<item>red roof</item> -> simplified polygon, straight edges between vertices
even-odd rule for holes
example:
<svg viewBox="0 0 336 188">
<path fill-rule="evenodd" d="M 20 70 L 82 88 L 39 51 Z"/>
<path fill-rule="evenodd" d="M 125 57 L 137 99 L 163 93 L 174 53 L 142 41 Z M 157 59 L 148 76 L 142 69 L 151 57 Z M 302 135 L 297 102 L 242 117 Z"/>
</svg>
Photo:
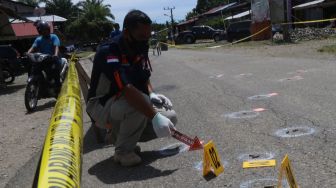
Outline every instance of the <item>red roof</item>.
<svg viewBox="0 0 336 188">
<path fill-rule="evenodd" d="M 37 36 L 39 35 L 36 29 L 36 28 L 33 23 L 29 23 L 25 22 L 27 23 L 12 23 L 11 25 L 16 37 L 20 38 L 31 37 Z M 53 30 L 52 23 L 51 25 L 50 23 L 51 27 L 51 33 Z"/>
<path fill-rule="evenodd" d="M 219 7 L 215 7 L 204 13 L 201 15 L 209 15 L 217 13 L 226 9 L 236 4 L 236 2 L 234 2 L 229 4 L 218 6 Z"/>
<path fill-rule="evenodd" d="M 182 22 L 176 25 L 178 25 L 178 26 L 190 24 L 198 20 L 200 18 L 195 17 L 193 18 L 192 18 L 186 21 Z"/>
</svg>

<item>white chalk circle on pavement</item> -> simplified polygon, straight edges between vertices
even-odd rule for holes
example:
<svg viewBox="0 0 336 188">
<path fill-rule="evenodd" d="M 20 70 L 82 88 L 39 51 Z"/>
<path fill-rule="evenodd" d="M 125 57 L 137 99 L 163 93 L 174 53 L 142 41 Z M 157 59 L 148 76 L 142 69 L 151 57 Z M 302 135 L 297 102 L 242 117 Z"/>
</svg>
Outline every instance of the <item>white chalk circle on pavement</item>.
<svg viewBox="0 0 336 188">
<path fill-rule="evenodd" d="M 293 77 L 280 79 L 278 80 L 279 82 L 292 81 L 296 81 L 304 79 L 302 76 L 295 76 Z"/>
<path fill-rule="evenodd" d="M 259 114 L 259 112 L 253 111 L 238 111 L 240 112 L 236 112 L 225 114 L 224 114 L 221 116 L 229 119 L 245 119 L 254 118 L 258 116 Z"/>
<path fill-rule="evenodd" d="M 199 161 L 196 163 L 194 163 L 194 168 L 198 171 L 203 171 L 203 161 Z M 225 168 L 228 168 L 229 164 L 229 162 L 225 160 L 221 160 L 222 164 L 225 170 Z"/>
<path fill-rule="evenodd" d="M 274 159 L 275 155 L 274 153 L 270 152 L 250 152 L 252 153 L 248 153 L 242 154 L 238 156 L 238 160 L 243 161 L 261 160 L 269 160 Z"/>
<path fill-rule="evenodd" d="M 252 73 L 244 73 L 242 74 L 237 75 L 234 77 L 238 78 L 249 77 L 253 75 Z"/>
<path fill-rule="evenodd" d="M 194 168 L 198 171 L 202 171 L 203 169 L 203 161 L 198 161 L 200 162 L 195 163 Z"/>
<path fill-rule="evenodd" d="M 273 178 L 262 178 L 258 179 L 252 179 L 244 182 L 240 184 L 240 188 L 273 188 L 277 186 L 278 180 L 279 179 Z M 289 188 L 288 184 L 286 180 L 283 180 L 282 183 L 282 187 L 285 188 Z"/>
<path fill-rule="evenodd" d="M 224 76 L 224 74 L 220 74 L 213 76 L 209 76 L 210 79 L 218 79 Z"/>
<path fill-rule="evenodd" d="M 297 70 L 294 72 L 290 72 L 286 74 L 301 74 L 306 73 L 309 71 L 307 70 Z"/>
<path fill-rule="evenodd" d="M 277 130 L 275 133 L 276 136 L 284 138 L 291 138 L 303 136 L 310 135 L 316 132 L 317 131 L 313 128 L 309 127 L 292 127 L 290 128 L 286 128 Z"/>
<path fill-rule="evenodd" d="M 158 153 L 163 156 L 168 156 L 175 155 L 180 153 L 185 152 L 189 150 L 189 146 L 185 144 L 181 143 L 175 143 L 173 144 L 172 144 L 160 149 L 161 150 L 157 150 Z"/>
<path fill-rule="evenodd" d="M 270 97 L 276 96 L 279 94 L 277 93 L 269 93 L 271 94 L 266 94 L 256 95 L 248 97 L 249 100 L 262 100 L 272 98 Z"/>
</svg>

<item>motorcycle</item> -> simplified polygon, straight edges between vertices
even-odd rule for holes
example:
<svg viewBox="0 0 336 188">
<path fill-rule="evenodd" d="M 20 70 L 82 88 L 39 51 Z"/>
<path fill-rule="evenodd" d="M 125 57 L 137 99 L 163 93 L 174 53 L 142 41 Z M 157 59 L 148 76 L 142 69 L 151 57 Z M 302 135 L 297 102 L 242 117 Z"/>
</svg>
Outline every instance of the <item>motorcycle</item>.
<svg viewBox="0 0 336 188">
<path fill-rule="evenodd" d="M 3 77 L 5 84 L 10 84 L 14 82 L 15 81 L 15 77 L 22 75 L 26 72 L 28 71 L 28 70 L 29 65 L 25 57 L 18 57 L 20 58 L 10 59 L 2 59 L 0 62 L 2 67 L 2 71 Z"/>
<path fill-rule="evenodd" d="M 10 84 L 14 82 L 15 78 L 14 74 L 11 69 L 8 69 L 8 67 L 4 67 L 2 70 L 2 73 L 5 85 L 6 84 Z"/>
<path fill-rule="evenodd" d="M 58 58 L 55 58 L 47 54 L 37 53 L 26 54 L 31 65 L 30 69 L 28 73 L 28 84 L 27 84 L 24 97 L 25 97 L 25 106 L 28 112 L 32 112 L 36 109 L 38 100 L 45 98 L 57 98 L 61 88 L 62 82 L 64 81 L 67 70 L 68 65 L 66 63 L 61 66 Z"/>
</svg>

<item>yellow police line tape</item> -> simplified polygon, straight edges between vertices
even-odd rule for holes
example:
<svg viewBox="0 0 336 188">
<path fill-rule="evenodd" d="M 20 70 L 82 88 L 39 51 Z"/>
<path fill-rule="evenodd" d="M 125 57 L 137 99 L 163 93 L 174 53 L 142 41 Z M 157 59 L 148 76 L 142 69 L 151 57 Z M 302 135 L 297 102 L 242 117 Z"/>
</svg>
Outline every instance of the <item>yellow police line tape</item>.
<svg viewBox="0 0 336 188">
<path fill-rule="evenodd" d="M 159 43 L 165 44 L 172 47 L 183 49 L 189 49 L 204 48 L 215 48 L 222 47 L 228 45 L 232 45 L 243 41 L 253 37 L 257 35 L 258 35 L 263 32 L 267 29 L 271 27 L 269 26 L 267 26 L 256 33 L 254 34 L 239 40 L 228 44 L 214 46 L 210 47 L 206 47 L 198 46 L 190 48 L 176 45 L 169 44 L 167 43 L 161 42 Z"/>
<path fill-rule="evenodd" d="M 303 21 L 298 22 L 294 22 L 282 23 L 278 23 L 281 25 L 288 25 L 292 24 L 294 25 L 299 24 L 314 23 L 324 22 L 331 21 L 336 21 L 336 18 L 332 18 L 330 19 L 313 20 Z"/>
<path fill-rule="evenodd" d="M 51 118 L 42 153 L 40 167 L 38 170 L 38 179 L 37 188 L 56 187 L 73 187 L 80 188 L 81 177 L 83 133 L 82 120 L 81 92 L 79 84 L 78 75 L 75 67 L 75 63 L 77 60 L 73 55 L 70 61 L 66 80 L 63 84 L 53 112 Z"/>
<path fill-rule="evenodd" d="M 333 19 L 316 20 L 303 21 L 299 22 L 283 23 L 279 24 L 281 25 L 298 24 L 313 23 L 324 22 L 328 21 L 332 21 L 336 20 L 336 18 L 331 18 Z M 267 26 L 256 33 L 252 35 L 245 38 L 239 40 L 232 43 L 230 44 L 235 44 L 243 41 L 253 37 L 257 35 L 270 28 L 272 26 Z"/>
<path fill-rule="evenodd" d="M 262 29 L 256 33 L 254 34 L 239 40 L 231 43 L 231 44 L 235 44 L 243 41 L 253 37 L 260 34 L 261 33 L 270 28 L 270 26 L 268 26 Z"/>
<path fill-rule="evenodd" d="M 222 45 L 213 46 L 209 47 L 201 47 L 203 46 L 191 47 L 191 48 L 175 45 L 170 44 L 162 42 L 159 43 L 165 44 L 172 47 L 183 49 L 188 49 L 205 48 L 216 48 L 223 47 L 223 46 L 236 44 L 243 41 L 253 37 L 261 33 L 270 28 L 270 26 L 267 26 L 256 33 L 254 34 L 244 38 L 228 44 Z M 298 24 L 315 23 L 331 21 L 336 21 L 336 18 L 332 18 L 330 19 L 312 20 L 296 22 L 282 23 L 278 23 L 281 25 L 288 25 L 292 24 L 294 25 Z"/>
<path fill-rule="evenodd" d="M 164 44 L 171 47 L 179 48 L 184 49 L 189 49 L 187 48 L 182 46 L 182 45 L 168 44 L 170 43 L 159 42 L 160 44 Z"/>
<path fill-rule="evenodd" d="M 243 41 L 253 37 L 257 35 L 258 35 L 263 32 L 267 29 L 271 27 L 269 26 L 267 26 L 256 33 L 254 34 L 239 40 L 234 42 L 222 45 L 213 46 L 209 47 L 201 47 L 203 46 L 198 47 L 188 48 L 180 46 L 174 45 L 173 45 L 166 43 L 161 42 L 159 43 L 165 44 L 169 46 L 176 47 L 174 48 L 188 49 L 203 48 L 217 48 L 222 47 L 228 45 L 232 45 Z"/>
<path fill-rule="evenodd" d="M 200 46 L 187 47 L 182 45 L 177 45 L 161 42 L 159 43 L 164 44 L 166 45 L 174 48 L 185 49 L 195 49 L 200 48 L 204 48 L 206 47 Z"/>
</svg>

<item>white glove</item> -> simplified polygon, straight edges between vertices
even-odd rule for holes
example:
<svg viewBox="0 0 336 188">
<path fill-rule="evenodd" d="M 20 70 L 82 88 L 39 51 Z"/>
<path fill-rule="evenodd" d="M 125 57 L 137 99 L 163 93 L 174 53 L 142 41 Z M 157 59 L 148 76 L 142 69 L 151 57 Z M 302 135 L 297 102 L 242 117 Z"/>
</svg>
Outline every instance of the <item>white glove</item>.
<svg viewBox="0 0 336 188">
<path fill-rule="evenodd" d="M 150 93 L 150 97 L 149 95 L 151 102 L 155 103 L 162 104 L 162 101 L 156 93 L 155 94 L 154 92 Z"/>
<path fill-rule="evenodd" d="M 161 94 L 157 94 L 158 97 L 162 100 L 164 104 L 168 106 L 170 108 L 172 108 L 173 105 L 171 101 L 169 100 L 171 99 L 169 99 L 165 96 Z"/>
<path fill-rule="evenodd" d="M 174 124 L 166 117 L 162 115 L 159 113 L 157 113 L 152 120 L 152 123 L 155 134 L 156 132 L 157 137 L 169 137 L 171 136 L 171 132 L 170 129 L 176 130 L 175 129 Z"/>
<path fill-rule="evenodd" d="M 173 106 L 171 101 L 165 96 L 161 94 L 157 94 L 153 92 L 151 93 L 150 94 L 150 98 L 151 102 L 161 104 L 163 104 L 170 108 L 172 108 L 172 106 Z"/>
</svg>

